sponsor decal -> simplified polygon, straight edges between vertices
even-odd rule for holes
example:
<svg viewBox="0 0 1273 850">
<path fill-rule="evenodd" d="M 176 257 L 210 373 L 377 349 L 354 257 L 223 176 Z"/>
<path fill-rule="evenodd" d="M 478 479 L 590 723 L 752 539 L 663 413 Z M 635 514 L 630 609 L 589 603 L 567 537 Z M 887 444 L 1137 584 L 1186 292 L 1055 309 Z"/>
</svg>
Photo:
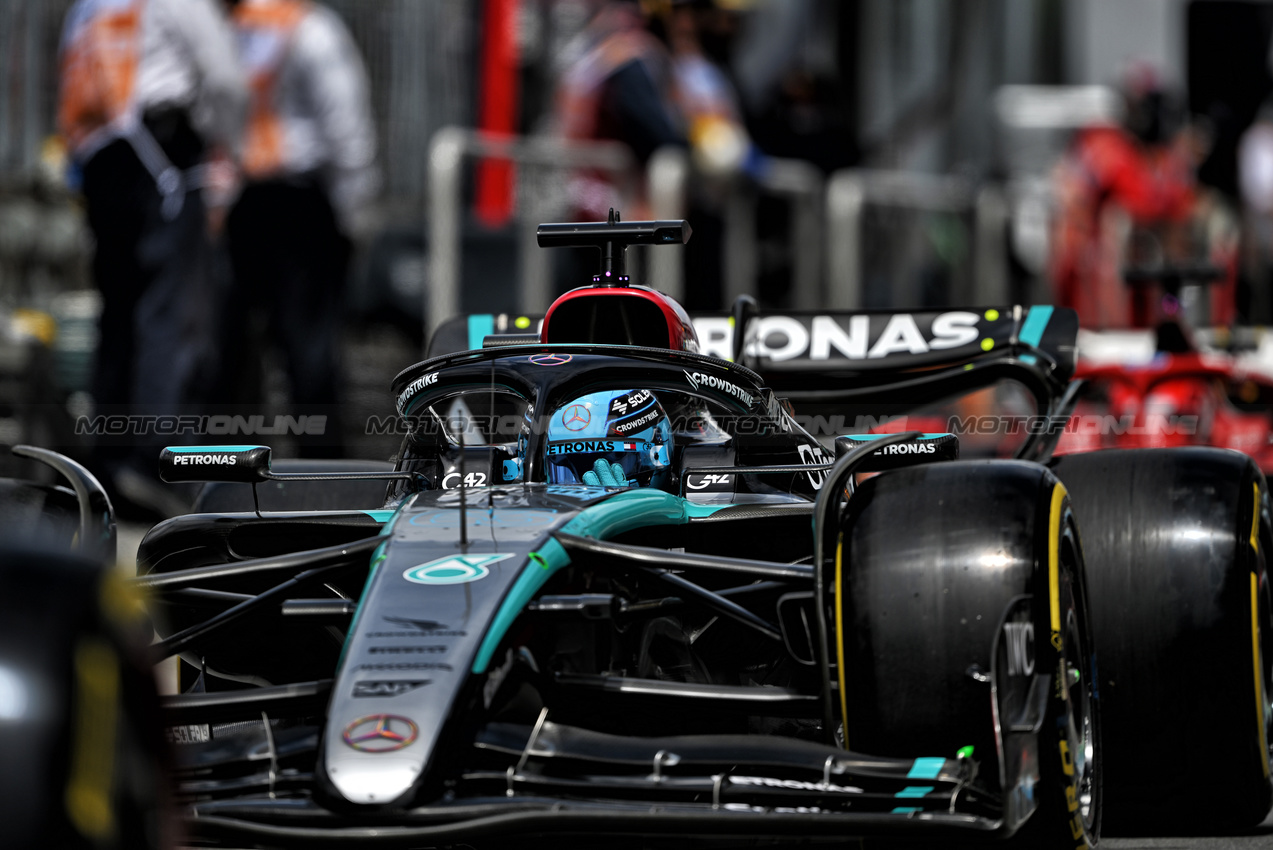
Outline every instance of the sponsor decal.
<svg viewBox="0 0 1273 850">
<path fill-rule="evenodd" d="M 406 662 L 402 663 L 368 663 L 360 664 L 356 669 L 360 671 L 389 671 L 422 670 L 444 671 L 449 672 L 453 670 L 451 665 L 439 662 Z"/>
<path fill-rule="evenodd" d="M 877 318 L 878 334 L 872 334 L 871 315 L 817 315 L 807 319 L 779 315 L 763 316 L 749 326 L 748 353 L 776 362 L 805 358 L 812 361 L 877 359 L 900 353 L 917 354 L 956 348 L 975 342 L 980 335 L 978 328 L 979 314 L 967 311 L 950 311 L 935 315 L 925 331 L 920 325 L 928 317 L 902 313 Z M 704 353 L 728 359 L 732 354 L 733 329 L 727 319 L 711 317 L 694 321 Z"/>
<path fill-rule="evenodd" d="M 422 376 L 411 382 L 398 397 L 397 406 L 400 413 L 405 412 L 405 407 L 408 401 L 417 393 L 427 387 L 431 386 L 437 382 L 440 373 L 434 372 Z"/>
<path fill-rule="evenodd" d="M 564 454 L 581 453 L 597 453 L 612 452 L 616 450 L 614 441 L 602 441 L 590 440 L 586 441 L 558 442 L 549 445 L 546 452 L 548 456 Z"/>
<path fill-rule="evenodd" d="M 553 484 L 547 486 L 544 491 L 550 495 L 579 500 L 584 501 L 590 499 L 590 494 L 594 494 L 595 490 L 587 485 L 577 484 Z"/>
<path fill-rule="evenodd" d="M 1034 646 L 1034 627 L 1032 622 L 1008 622 L 1004 624 L 1004 640 L 1006 646 L 1009 676 L 1032 676 L 1035 669 Z"/>
<path fill-rule="evenodd" d="M 781 779 L 769 777 L 739 776 L 728 776 L 731 784 L 747 786 L 755 786 L 817 792 L 826 792 L 850 794 L 859 794 L 864 793 L 862 788 L 854 786 L 843 786 L 825 782 L 812 782 L 789 779 Z"/>
<path fill-rule="evenodd" d="M 369 654 L 389 654 L 393 655 L 412 654 L 438 654 L 445 653 L 449 647 L 442 645 L 427 645 L 429 646 L 406 647 L 395 646 L 385 647 L 373 647 L 369 649 Z"/>
<path fill-rule="evenodd" d="M 704 387 L 715 389 L 723 392 L 741 401 L 748 406 L 752 405 L 754 397 L 740 387 L 726 380 L 699 372 L 691 372 L 687 370 L 682 370 L 692 388 L 697 391 Z"/>
<path fill-rule="evenodd" d="M 403 395 L 411 395 L 426 387 L 431 386 L 437 382 L 440 373 L 435 372 L 427 374 L 416 379 L 405 389 Z"/>
<path fill-rule="evenodd" d="M 790 414 L 783 406 L 780 400 L 771 392 L 768 396 L 766 407 L 767 413 L 783 432 L 790 433 L 793 429 L 794 422 Z"/>
<path fill-rule="evenodd" d="M 233 466 L 237 464 L 238 455 L 234 454 L 205 454 L 173 453 L 169 461 L 174 465 L 208 465 Z"/>
<path fill-rule="evenodd" d="M 916 442 L 914 443 L 903 443 L 888 445 L 878 452 L 879 454 L 892 455 L 925 454 L 931 454 L 936 452 L 936 445 L 932 442 Z"/>
<path fill-rule="evenodd" d="M 757 806 L 741 803 L 724 803 L 721 808 L 728 811 L 761 813 L 794 814 L 814 814 L 823 813 L 823 809 L 819 807 L 807 807 Z"/>
<path fill-rule="evenodd" d="M 481 487 L 486 485 L 487 481 L 487 474 L 482 472 L 471 472 L 466 474 L 461 478 L 459 471 L 453 471 L 444 476 L 442 482 L 442 489 L 446 490 L 453 489 L 458 489 L 462 484 L 466 487 Z"/>
<path fill-rule="evenodd" d="M 381 753 L 399 750 L 408 746 L 418 738 L 419 729 L 415 722 L 402 716 L 386 714 L 375 714 L 356 719 L 345 727 L 342 737 L 346 744 L 356 750 L 369 753 Z"/>
<path fill-rule="evenodd" d="M 399 617 L 385 616 L 382 619 L 395 625 L 403 627 L 411 627 L 423 631 L 431 631 L 439 629 L 445 629 L 446 626 L 436 621 L 428 620 L 419 620 Z"/>
<path fill-rule="evenodd" d="M 511 649 L 506 651 L 503 663 L 490 671 L 483 686 L 483 701 L 484 707 L 489 709 L 495 698 L 501 685 L 513 667 L 514 657 Z"/>
<path fill-rule="evenodd" d="M 545 366 L 556 366 L 565 364 L 571 362 L 573 356 L 569 354 L 541 354 L 528 357 L 528 362 L 536 365 Z"/>
<path fill-rule="evenodd" d="M 402 577 L 411 582 L 429 585 L 446 585 L 466 583 L 479 580 L 489 575 L 488 565 L 514 557 L 514 554 L 476 554 L 451 556 L 415 566 L 405 570 Z"/>
<path fill-rule="evenodd" d="M 190 725 L 167 727 L 164 731 L 165 737 L 169 744 L 191 744 L 211 741 L 210 728 L 208 724 Z"/>
<path fill-rule="evenodd" d="M 425 679 L 417 680 L 388 680 L 356 682 L 353 689 L 352 698 L 395 697 L 419 687 L 431 684 L 431 680 Z"/>
<path fill-rule="evenodd" d="M 717 474 L 707 473 L 705 474 L 689 474 L 686 479 L 686 489 L 700 491 L 733 491 L 733 475 L 726 473 Z"/>
<path fill-rule="evenodd" d="M 653 393 L 648 390 L 639 390 L 625 397 L 615 398 L 611 403 L 609 414 L 609 419 L 624 416 L 631 410 L 640 408 L 653 398 Z"/>
<path fill-rule="evenodd" d="M 623 450 L 628 451 L 635 451 L 639 449 L 639 444 L 634 442 L 624 442 L 622 445 Z"/>
<path fill-rule="evenodd" d="M 591 420 L 589 409 L 584 404 L 574 404 L 562 410 L 561 423 L 566 429 L 572 431 L 579 431 L 587 428 Z"/>
<path fill-rule="evenodd" d="M 641 415 L 625 421 L 612 423 L 610 427 L 611 432 L 616 432 L 621 435 L 645 427 L 658 420 L 662 413 L 656 408 L 648 411 Z"/>
<path fill-rule="evenodd" d="M 400 617 L 384 616 L 383 620 L 402 629 L 412 629 L 408 631 L 375 631 L 366 633 L 367 638 L 424 638 L 467 637 L 467 630 L 451 629 L 445 624 L 430 620 L 418 620 Z"/>
<path fill-rule="evenodd" d="M 801 443 L 796 446 L 802 464 L 810 466 L 830 463 L 830 458 L 818 447 Z M 821 489 L 827 477 L 827 470 L 813 470 L 805 473 L 815 491 Z"/>
<path fill-rule="evenodd" d="M 1058 742 L 1058 750 L 1060 755 L 1063 772 L 1067 778 L 1066 796 L 1068 810 L 1074 812 L 1070 825 L 1072 836 L 1076 839 L 1082 839 L 1084 832 L 1081 812 L 1078 805 L 1079 779 L 1075 771 L 1074 760 L 1064 734 Z M 1079 847 L 1087 847 L 1085 841 Z"/>
</svg>

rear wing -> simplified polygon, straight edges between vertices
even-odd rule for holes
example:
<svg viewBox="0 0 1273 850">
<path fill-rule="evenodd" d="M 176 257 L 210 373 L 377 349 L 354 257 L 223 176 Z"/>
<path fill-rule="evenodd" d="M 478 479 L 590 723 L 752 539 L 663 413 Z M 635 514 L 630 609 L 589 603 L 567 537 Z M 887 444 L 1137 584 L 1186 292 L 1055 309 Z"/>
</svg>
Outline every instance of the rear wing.
<svg viewBox="0 0 1273 850">
<path fill-rule="evenodd" d="M 1014 354 L 1065 381 L 1074 373 L 1078 319 L 1074 310 L 1043 305 L 1031 307 L 990 308 L 911 312 L 874 311 L 762 313 L 746 322 L 743 355 L 745 362 L 768 379 L 800 375 L 895 372 L 925 370 L 980 360 L 990 355 Z M 695 318 L 703 352 L 727 358 L 734 339 L 734 320 L 725 316 Z"/>
<path fill-rule="evenodd" d="M 839 312 L 800 311 L 760 313 L 745 321 L 743 363 L 779 385 L 786 378 L 832 374 L 886 373 L 925 370 L 971 362 L 993 356 L 1015 356 L 1038 367 L 1061 383 L 1068 381 L 1075 369 L 1078 317 L 1073 309 L 1043 305 L 1028 307 L 986 308 L 907 312 L 877 311 Z M 475 314 L 448 319 L 438 328 L 430 342 L 427 356 L 530 341 L 539 330 L 542 314 Z M 735 319 L 724 313 L 690 314 L 702 354 L 733 360 Z"/>
</svg>

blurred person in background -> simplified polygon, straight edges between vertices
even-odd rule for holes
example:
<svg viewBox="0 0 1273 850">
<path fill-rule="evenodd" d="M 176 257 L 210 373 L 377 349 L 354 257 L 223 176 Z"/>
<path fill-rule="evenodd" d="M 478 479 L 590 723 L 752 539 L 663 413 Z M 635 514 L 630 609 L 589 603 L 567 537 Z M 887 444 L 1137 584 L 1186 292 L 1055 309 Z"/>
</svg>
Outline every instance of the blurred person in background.
<svg viewBox="0 0 1273 850">
<path fill-rule="evenodd" d="M 1267 321 L 1270 316 L 1273 298 L 1273 98 L 1262 105 L 1252 125 L 1243 134 L 1238 145 L 1238 183 L 1243 208 L 1244 256 L 1245 275 L 1251 286 L 1249 314 L 1259 321 Z"/>
<path fill-rule="evenodd" d="M 339 410 L 341 375 L 340 340 L 344 291 L 353 237 L 378 184 L 368 76 L 354 41 L 338 15 L 327 7 L 304 0 L 227 0 L 238 41 L 240 59 L 251 84 L 251 104 L 243 151 L 243 189 L 227 215 L 226 232 L 235 283 L 226 304 L 218 398 L 245 402 L 236 388 L 256 385 L 251 372 L 261 369 L 259 342 L 252 339 L 252 307 L 259 306 L 266 316 L 266 338 L 280 343 L 290 386 L 291 416 L 326 416 L 324 432 L 299 435 L 299 454 L 308 457 L 340 457 L 343 449 Z"/>
<path fill-rule="evenodd" d="M 1193 262 L 1197 247 L 1191 229 L 1199 210 L 1199 190 L 1195 169 L 1205 154 L 1205 135 L 1186 121 L 1181 105 L 1159 85 L 1153 72 L 1142 68 L 1132 73 L 1125 88 L 1127 111 L 1122 123 L 1102 123 L 1079 130 L 1056 171 L 1055 182 L 1059 207 L 1051 263 L 1056 304 L 1076 308 L 1084 328 L 1150 327 L 1154 318 L 1144 290 L 1128 288 L 1123 279 L 1124 267 Z"/>
<path fill-rule="evenodd" d="M 557 99 L 557 120 L 561 135 L 572 141 L 617 140 L 627 144 L 643 169 L 656 149 L 665 146 L 688 147 L 695 175 L 686 203 L 695 234 L 686 249 L 686 305 L 692 309 L 719 309 L 722 297 L 721 245 L 723 240 L 723 213 L 733 182 L 763 161 L 746 132 L 732 81 L 705 46 L 709 41 L 717 53 L 724 53 L 734 16 L 710 0 L 649 0 L 641 3 L 610 0 L 599 5 L 584 34 L 580 58 L 562 74 Z M 600 172 L 584 171 L 572 176 L 568 192 L 576 219 L 601 221 L 618 201 L 614 185 Z M 651 217 L 648 208 L 622 212 L 630 219 Z M 579 268 L 576 279 L 592 273 L 592 268 Z"/>
<path fill-rule="evenodd" d="M 707 51 L 708 43 L 715 46 L 715 53 L 726 50 L 721 43 L 729 38 L 730 26 L 719 23 L 723 16 L 736 14 L 719 8 L 714 0 L 672 0 L 665 14 L 666 37 L 671 51 L 674 80 L 674 95 L 685 123 L 695 167 L 707 177 L 731 177 L 749 165 L 748 160 L 759 156 L 753 145 L 743 124 L 738 95 L 732 82 L 715 55 Z"/>
<path fill-rule="evenodd" d="M 763 167 L 764 157 L 753 144 L 744 125 L 735 86 L 720 64 L 727 54 L 729 39 L 735 28 L 735 13 L 719 7 L 715 0 L 672 0 L 662 16 L 672 57 L 674 95 L 685 122 L 695 176 L 689 188 L 688 215 L 695 232 L 685 251 L 686 307 L 693 310 L 719 310 L 723 305 L 723 281 L 722 254 L 725 211 L 736 181 L 747 175 L 754 175 Z"/>
<path fill-rule="evenodd" d="M 214 0 L 78 0 L 67 13 L 60 44 L 59 129 L 81 178 L 89 225 L 96 240 L 92 271 L 103 300 L 92 393 L 98 415 L 174 415 L 200 400 L 214 341 L 211 283 L 207 276 L 210 245 L 203 191 L 210 155 L 230 156 L 241 134 L 247 94 L 226 15 Z M 94 448 L 94 465 L 124 515 L 164 516 L 181 510 L 184 504 L 158 482 L 155 465 L 163 439 L 132 428 L 124 436 L 101 438 Z"/>
<path fill-rule="evenodd" d="M 684 122 L 676 107 L 675 78 L 667 46 L 651 33 L 641 5 L 631 0 L 601 0 L 581 37 L 583 43 L 570 49 L 581 57 L 564 71 L 557 87 L 555 120 L 558 134 L 568 141 L 619 140 L 630 147 L 639 166 L 644 168 L 653 152 L 664 145 L 686 146 Z M 609 208 L 619 206 L 613 184 L 601 172 L 583 171 L 571 176 L 567 192 L 576 220 L 605 221 Z M 649 218 L 648 209 L 621 210 L 625 219 L 634 220 Z"/>
</svg>

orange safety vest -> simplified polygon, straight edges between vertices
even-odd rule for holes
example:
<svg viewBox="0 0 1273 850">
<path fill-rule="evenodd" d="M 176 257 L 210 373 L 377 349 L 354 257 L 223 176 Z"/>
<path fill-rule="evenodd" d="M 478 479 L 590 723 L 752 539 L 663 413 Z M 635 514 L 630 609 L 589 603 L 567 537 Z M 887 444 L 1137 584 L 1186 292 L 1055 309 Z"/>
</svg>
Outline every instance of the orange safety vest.
<svg viewBox="0 0 1273 850">
<path fill-rule="evenodd" d="M 145 0 L 89 0 L 74 10 L 61 43 L 61 88 L 58 119 L 60 129 L 71 151 L 79 151 L 89 146 L 95 135 L 108 128 L 126 123 L 132 117 L 134 89 L 141 50 L 142 22 Z"/>
<path fill-rule="evenodd" d="M 248 73 L 251 97 L 243 156 L 243 171 L 249 179 L 259 179 L 280 172 L 285 162 L 285 147 L 283 123 L 275 107 L 275 89 L 281 68 L 296 29 L 312 8 L 306 0 L 270 0 L 266 2 L 241 3 L 234 9 L 233 20 L 239 41 L 241 59 Z"/>
</svg>

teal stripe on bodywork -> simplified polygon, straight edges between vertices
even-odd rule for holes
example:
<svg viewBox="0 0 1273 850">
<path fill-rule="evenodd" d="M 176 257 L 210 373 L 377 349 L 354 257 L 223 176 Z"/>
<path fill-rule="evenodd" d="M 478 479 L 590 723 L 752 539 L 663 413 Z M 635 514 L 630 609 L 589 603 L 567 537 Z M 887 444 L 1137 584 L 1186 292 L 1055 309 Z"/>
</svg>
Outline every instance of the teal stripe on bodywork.
<svg viewBox="0 0 1273 850">
<path fill-rule="evenodd" d="M 210 446 L 168 446 L 165 450 L 177 453 L 229 452 L 242 452 L 269 447 L 258 445 L 214 445 Z"/>
<path fill-rule="evenodd" d="M 908 786 L 894 795 L 898 798 L 914 798 L 923 797 L 930 793 L 934 790 L 934 786 Z"/>
<path fill-rule="evenodd" d="M 1021 341 L 1037 347 L 1054 311 L 1053 307 L 1049 305 L 1038 305 L 1030 307 L 1019 335 Z"/>
<path fill-rule="evenodd" d="M 396 512 L 395 510 L 385 509 L 367 510 L 361 511 L 376 521 L 382 523 L 388 522 Z"/>
<path fill-rule="evenodd" d="M 1048 305 L 1037 305 L 1031 307 L 1028 311 L 1026 318 L 1019 335 L 1020 340 L 1032 346 L 1038 347 L 1047 325 L 1055 309 Z M 1035 363 L 1038 359 L 1033 355 L 1025 354 L 1020 358 L 1027 363 Z"/>
<path fill-rule="evenodd" d="M 890 811 L 895 814 L 909 814 L 923 811 L 922 807 L 896 807 Z"/>
<path fill-rule="evenodd" d="M 691 519 L 706 517 L 730 505 L 698 505 L 659 490 L 627 490 L 584 510 L 562 526 L 561 532 L 603 540 L 615 535 L 643 527 L 684 524 Z M 556 572 L 571 562 L 563 546 L 550 537 L 538 551 L 530 553 L 531 562 L 516 580 L 493 620 L 474 660 L 471 672 L 478 674 L 485 672 L 501 640 L 532 598 Z"/>
<path fill-rule="evenodd" d="M 945 764 L 946 759 L 939 757 L 916 758 L 906 778 L 917 779 L 934 779 L 938 777 Z"/>
<path fill-rule="evenodd" d="M 468 339 L 468 349 L 473 350 L 482 349 L 484 338 L 494 332 L 494 318 L 492 314 L 475 314 L 469 316 L 467 321 Z"/>
<path fill-rule="evenodd" d="M 386 558 L 385 549 L 393 529 L 401 515 L 403 507 L 415 500 L 407 499 L 395 510 L 363 511 L 376 519 L 375 514 L 390 514 L 388 521 L 384 522 L 377 536 L 386 538 L 373 552 L 370 562 L 370 568 L 349 628 L 346 633 L 346 638 L 338 661 L 337 670 L 341 667 L 351 639 L 357 632 L 357 627 L 363 608 L 362 602 L 366 600 L 369 587 L 379 565 Z"/>
</svg>

